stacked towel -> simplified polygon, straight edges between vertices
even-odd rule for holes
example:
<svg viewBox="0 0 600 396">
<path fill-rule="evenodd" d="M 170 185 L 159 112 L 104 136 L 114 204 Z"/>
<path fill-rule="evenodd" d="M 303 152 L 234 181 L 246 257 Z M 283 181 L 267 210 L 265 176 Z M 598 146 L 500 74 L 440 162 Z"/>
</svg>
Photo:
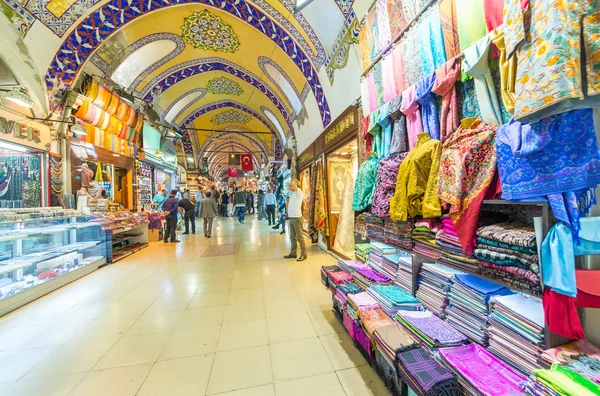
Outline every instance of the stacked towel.
<svg viewBox="0 0 600 396">
<path fill-rule="evenodd" d="M 454 275 L 463 273 L 453 268 L 437 263 L 425 263 L 422 267 L 418 282 L 418 288 L 415 296 L 429 309 L 438 315 L 442 318 L 446 316 L 446 308 L 448 304 L 448 297 L 450 289 L 454 282 Z"/>
<path fill-rule="evenodd" d="M 447 319 L 454 327 L 474 341 L 481 344 L 486 345 L 488 340 L 487 325 L 487 317 L 489 314 L 488 302 L 491 297 L 512 294 L 510 290 L 504 287 L 494 283 L 472 275 L 455 275 L 455 282 L 450 291 L 449 296 L 449 307 L 446 309 Z"/>
<path fill-rule="evenodd" d="M 407 292 L 395 285 L 383 286 L 379 285 L 374 285 L 366 291 L 377 301 L 378 301 L 381 307 L 389 316 L 393 317 L 398 310 L 418 310 L 422 309 L 422 305 L 412 294 Z"/>
<path fill-rule="evenodd" d="M 384 226 L 385 224 L 385 242 L 390 245 L 397 247 L 401 249 L 410 250 L 412 249 L 412 226 L 411 222 L 396 221 L 389 219 L 385 219 Z"/>
<path fill-rule="evenodd" d="M 467 337 L 455 329 L 450 325 L 435 315 L 430 311 L 426 311 L 414 312 L 399 310 L 394 318 L 407 329 L 407 331 L 429 348 L 434 348 L 463 345 L 468 342 Z"/>
</svg>

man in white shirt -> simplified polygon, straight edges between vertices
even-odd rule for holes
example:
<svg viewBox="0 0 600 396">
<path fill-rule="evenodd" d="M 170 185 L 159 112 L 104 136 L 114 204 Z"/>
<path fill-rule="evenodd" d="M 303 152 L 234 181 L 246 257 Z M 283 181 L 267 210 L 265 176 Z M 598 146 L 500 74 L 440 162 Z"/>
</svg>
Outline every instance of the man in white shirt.
<svg viewBox="0 0 600 396">
<path fill-rule="evenodd" d="M 195 196 L 196 208 L 195 216 L 198 218 L 200 214 L 200 210 L 201 204 L 202 199 L 204 199 L 204 196 L 201 190 L 199 190 L 196 194 Z"/>
<path fill-rule="evenodd" d="M 290 196 L 287 209 L 288 215 L 289 229 L 291 245 L 291 251 L 289 255 L 283 257 L 287 259 L 297 258 L 297 244 L 300 243 L 301 254 L 297 259 L 298 263 L 307 259 L 305 241 L 301 226 L 302 214 L 302 204 L 304 196 L 302 191 L 299 187 L 299 182 L 297 179 L 293 179 L 288 185 L 288 189 L 290 190 Z"/>
<path fill-rule="evenodd" d="M 275 224 L 275 216 L 276 198 L 271 189 L 268 189 L 266 194 L 265 195 L 264 199 L 266 212 L 267 213 L 268 225 L 270 226 L 274 224 Z"/>
</svg>

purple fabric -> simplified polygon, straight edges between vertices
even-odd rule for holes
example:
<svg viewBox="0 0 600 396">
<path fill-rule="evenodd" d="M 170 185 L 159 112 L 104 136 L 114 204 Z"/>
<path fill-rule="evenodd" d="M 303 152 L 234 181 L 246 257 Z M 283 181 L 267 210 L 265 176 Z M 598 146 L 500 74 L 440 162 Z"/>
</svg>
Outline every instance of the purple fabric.
<svg viewBox="0 0 600 396">
<path fill-rule="evenodd" d="M 370 358 L 373 359 L 374 357 L 374 353 L 371 347 L 371 341 L 367 334 L 366 333 L 363 328 L 359 327 L 356 331 L 355 333 L 354 340 L 363 348 L 365 352 L 367 352 Z"/>
<path fill-rule="evenodd" d="M 356 268 L 356 272 L 374 283 L 383 283 L 390 282 L 390 279 L 386 276 L 370 268 L 365 269 L 361 268 Z"/>
<path fill-rule="evenodd" d="M 379 163 L 379 166 L 377 170 L 377 180 L 375 190 L 373 197 L 371 213 L 374 215 L 381 218 L 386 218 L 390 216 L 390 201 L 395 192 L 397 176 L 400 165 L 406 155 L 404 152 L 403 154 L 393 155 L 387 158 L 382 158 Z"/>
<path fill-rule="evenodd" d="M 416 84 L 416 100 L 421 106 L 421 111 L 423 130 L 429 134 L 432 139 L 440 140 L 440 127 L 436 102 L 435 99 L 435 95 L 432 90 L 436 80 L 436 76 L 435 72 L 433 72 Z"/>
<path fill-rule="evenodd" d="M 403 379 L 408 380 L 418 387 L 419 394 L 432 395 L 460 395 L 459 387 L 453 375 L 434 360 L 429 353 L 422 348 L 417 348 L 397 354 L 400 372 Z"/>
<path fill-rule="evenodd" d="M 439 345 L 455 345 L 468 342 L 466 336 L 456 330 L 446 322 L 432 314 L 430 317 L 413 317 L 409 315 L 402 316 L 416 328 L 425 334 Z"/>
</svg>

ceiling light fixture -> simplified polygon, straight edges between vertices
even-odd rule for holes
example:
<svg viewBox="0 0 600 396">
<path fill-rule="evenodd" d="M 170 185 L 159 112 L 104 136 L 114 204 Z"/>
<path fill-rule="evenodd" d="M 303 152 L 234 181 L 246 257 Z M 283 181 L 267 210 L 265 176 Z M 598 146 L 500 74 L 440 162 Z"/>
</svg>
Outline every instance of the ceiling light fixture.
<svg viewBox="0 0 600 396">
<path fill-rule="evenodd" d="M 70 131 L 74 134 L 76 135 L 80 135 L 84 136 L 88 135 L 88 133 L 86 129 L 80 124 L 79 123 L 75 123 L 70 127 Z"/>
<path fill-rule="evenodd" d="M 18 89 L 14 89 L 5 94 L 6 99 L 7 99 L 18 105 L 22 107 L 30 108 L 34 108 L 34 102 L 29 95 L 25 93 Z"/>
<path fill-rule="evenodd" d="M 113 156 L 116 157 L 120 157 L 120 154 L 118 154 L 114 153 Z"/>
<path fill-rule="evenodd" d="M 27 149 L 21 146 L 4 142 L 0 141 L 0 148 L 2 148 L 6 149 L 20 152 L 24 152 L 28 151 Z"/>
</svg>

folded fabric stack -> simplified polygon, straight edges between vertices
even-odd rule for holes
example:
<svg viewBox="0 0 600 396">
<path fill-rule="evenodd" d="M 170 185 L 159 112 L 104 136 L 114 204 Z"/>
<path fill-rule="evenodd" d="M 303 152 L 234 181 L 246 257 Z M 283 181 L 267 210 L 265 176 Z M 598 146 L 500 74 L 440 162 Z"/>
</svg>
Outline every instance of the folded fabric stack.
<svg viewBox="0 0 600 396">
<path fill-rule="evenodd" d="M 339 268 L 338 266 L 330 266 L 322 268 L 327 268 L 325 271 L 327 275 L 329 289 L 335 290 L 338 285 L 352 282 L 353 278 L 352 274 Z"/>
<path fill-rule="evenodd" d="M 521 383 L 525 381 L 525 377 L 519 374 L 480 345 L 476 344 L 471 344 L 463 346 L 446 348 L 439 349 L 439 353 L 456 375 L 466 394 L 485 395 L 522 395 L 525 393 L 521 389 Z"/>
<path fill-rule="evenodd" d="M 466 274 L 467 275 L 455 275 L 455 282 L 450 291 L 449 296 L 449 305 L 446 311 L 447 319 L 454 327 L 474 341 L 481 344 L 486 345 L 488 340 L 487 327 L 487 317 L 489 314 L 488 302 L 491 297 L 512 294 L 510 290 L 502 286 L 475 276 Z"/>
<path fill-rule="evenodd" d="M 373 216 L 366 216 L 367 230 L 367 235 L 369 239 L 377 241 L 384 241 L 385 237 L 384 219 Z"/>
<path fill-rule="evenodd" d="M 450 325 L 429 311 L 414 312 L 399 310 L 394 318 L 407 329 L 409 333 L 422 342 L 427 348 L 436 348 L 463 345 L 469 341 L 466 336 L 455 329 Z"/>
<path fill-rule="evenodd" d="M 344 309 L 347 304 L 347 298 L 348 294 L 353 294 L 357 293 L 362 292 L 362 289 L 353 283 L 348 283 L 346 284 L 340 284 L 337 288 L 335 292 L 333 299 L 334 303 L 334 308 L 336 308 L 339 314 L 343 313 Z"/>
<path fill-rule="evenodd" d="M 544 337 L 544 314 L 541 300 L 518 293 L 505 296 L 498 296 L 491 299 L 491 314 L 489 318 L 490 325 L 488 329 L 489 337 L 489 350 L 505 361 L 524 373 L 529 374 L 539 367 L 538 359 L 543 351 Z"/>
<path fill-rule="evenodd" d="M 389 380 L 389 385 L 393 385 L 395 389 L 402 390 L 402 382 L 398 377 L 395 363 L 397 353 L 416 348 L 416 344 L 412 337 L 403 330 L 399 324 L 394 323 L 387 325 L 378 327 L 374 333 L 374 342 L 376 353 L 375 353 L 377 361 L 385 376 Z"/>
<path fill-rule="evenodd" d="M 396 367 L 399 375 L 402 379 L 413 392 L 419 395 L 433 396 L 437 395 L 454 396 L 459 396 L 463 394 L 459 384 L 454 375 L 435 361 L 427 351 L 422 348 L 417 348 L 406 351 L 397 353 Z"/>
<path fill-rule="evenodd" d="M 379 272 L 382 272 L 382 268 L 383 258 L 381 252 L 377 251 L 372 248 L 369 253 L 368 259 L 367 263 L 369 267 Z"/>
<path fill-rule="evenodd" d="M 367 223 L 366 218 L 371 215 L 364 213 L 357 215 L 354 222 L 354 233 L 359 234 L 362 240 L 366 240 L 367 238 Z"/>
<path fill-rule="evenodd" d="M 381 308 L 379 304 L 371 295 L 364 291 L 359 293 L 355 293 L 347 295 L 348 306 L 353 307 L 354 311 L 358 312 L 364 310 L 373 310 Z M 357 318 L 358 321 L 358 315 Z"/>
<path fill-rule="evenodd" d="M 397 311 L 402 310 L 413 311 L 422 309 L 422 305 L 412 294 L 407 292 L 395 285 L 384 286 L 378 285 L 374 285 L 366 291 L 379 302 L 381 307 L 390 317 L 394 317 Z"/>
<path fill-rule="evenodd" d="M 395 279 L 398 271 L 398 264 L 401 258 L 399 254 L 392 254 L 390 255 L 384 255 L 382 258 L 382 264 L 381 271 L 392 280 Z"/>
<path fill-rule="evenodd" d="M 412 261 L 412 255 L 406 254 L 401 253 L 399 259 L 398 264 L 398 268 L 395 279 L 394 283 L 402 288 L 408 292 L 412 293 L 412 278 L 413 274 Z"/>
<path fill-rule="evenodd" d="M 403 249 L 408 250 L 412 250 L 412 229 L 413 227 L 411 222 L 396 221 L 386 218 L 384 222 L 385 230 L 385 235 L 384 239 L 385 243 Z"/>
<path fill-rule="evenodd" d="M 366 263 L 368 259 L 368 255 L 371 248 L 371 244 L 355 244 L 355 257 L 359 260 Z"/>
<path fill-rule="evenodd" d="M 321 269 L 321 282 L 324 286 L 329 288 L 329 282 L 328 275 L 327 271 L 331 271 L 337 269 L 335 268 L 340 269 L 336 266 L 322 266 Z"/>
<path fill-rule="evenodd" d="M 339 268 L 340 268 L 347 272 L 352 273 L 358 268 L 367 268 L 368 266 L 365 262 L 357 260 L 338 260 L 337 264 Z"/>
<path fill-rule="evenodd" d="M 382 309 L 378 308 L 373 310 L 363 310 L 359 311 L 359 315 L 361 323 L 367 334 L 372 340 L 375 330 L 380 327 L 387 325 L 394 324 L 394 322 Z"/>
<path fill-rule="evenodd" d="M 448 297 L 450 289 L 454 282 L 454 275 L 463 273 L 453 268 L 437 263 L 425 263 L 422 267 L 418 282 L 416 297 L 429 309 L 444 319 L 446 315 L 446 308 L 448 304 Z"/>
<path fill-rule="evenodd" d="M 591 396 L 600 394 L 600 385 L 592 381 L 586 377 L 574 371 L 554 363 L 549 370 L 541 369 L 534 370 L 537 385 L 543 385 L 538 388 L 537 392 L 531 394 L 538 395 L 550 395 L 555 394 L 571 396 Z M 534 382 L 531 379 L 528 383 Z"/>
<path fill-rule="evenodd" d="M 466 271 L 475 271 L 477 268 L 477 260 L 464 253 L 453 222 L 449 217 L 444 217 L 442 220 L 442 229 L 437 232 L 435 239 L 441 252 L 440 262 L 447 264 Z"/>
<path fill-rule="evenodd" d="M 388 285 L 392 283 L 391 279 L 377 271 L 371 268 L 362 269 L 360 268 L 355 270 L 353 274 L 354 282 L 359 286 L 365 290 L 374 285 Z"/>
<path fill-rule="evenodd" d="M 414 250 L 419 253 L 435 259 L 441 258 L 441 251 L 435 239 L 437 232 L 441 230 L 442 226 L 437 220 L 429 219 L 423 219 L 415 221 L 415 226 L 412 232 L 412 236 L 414 244 Z"/>
<path fill-rule="evenodd" d="M 477 231 L 477 244 L 473 255 L 478 261 L 478 272 L 489 278 L 498 280 L 510 286 L 538 296 L 542 294 L 539 273 L 539 258 L 537 252 L 535 229 L 518 221 L 500 223 L 481 227 Z"/>
<path fill-rule="evenodd" d="M 600 349 L 586 339 L 581 339 L 553 348 L 546 350 L 542 353 L 542 359 L 549 363 L 557 363 L 562 365 L 585 376 L 597 383 L 600 383 Z"/>
</svg>

